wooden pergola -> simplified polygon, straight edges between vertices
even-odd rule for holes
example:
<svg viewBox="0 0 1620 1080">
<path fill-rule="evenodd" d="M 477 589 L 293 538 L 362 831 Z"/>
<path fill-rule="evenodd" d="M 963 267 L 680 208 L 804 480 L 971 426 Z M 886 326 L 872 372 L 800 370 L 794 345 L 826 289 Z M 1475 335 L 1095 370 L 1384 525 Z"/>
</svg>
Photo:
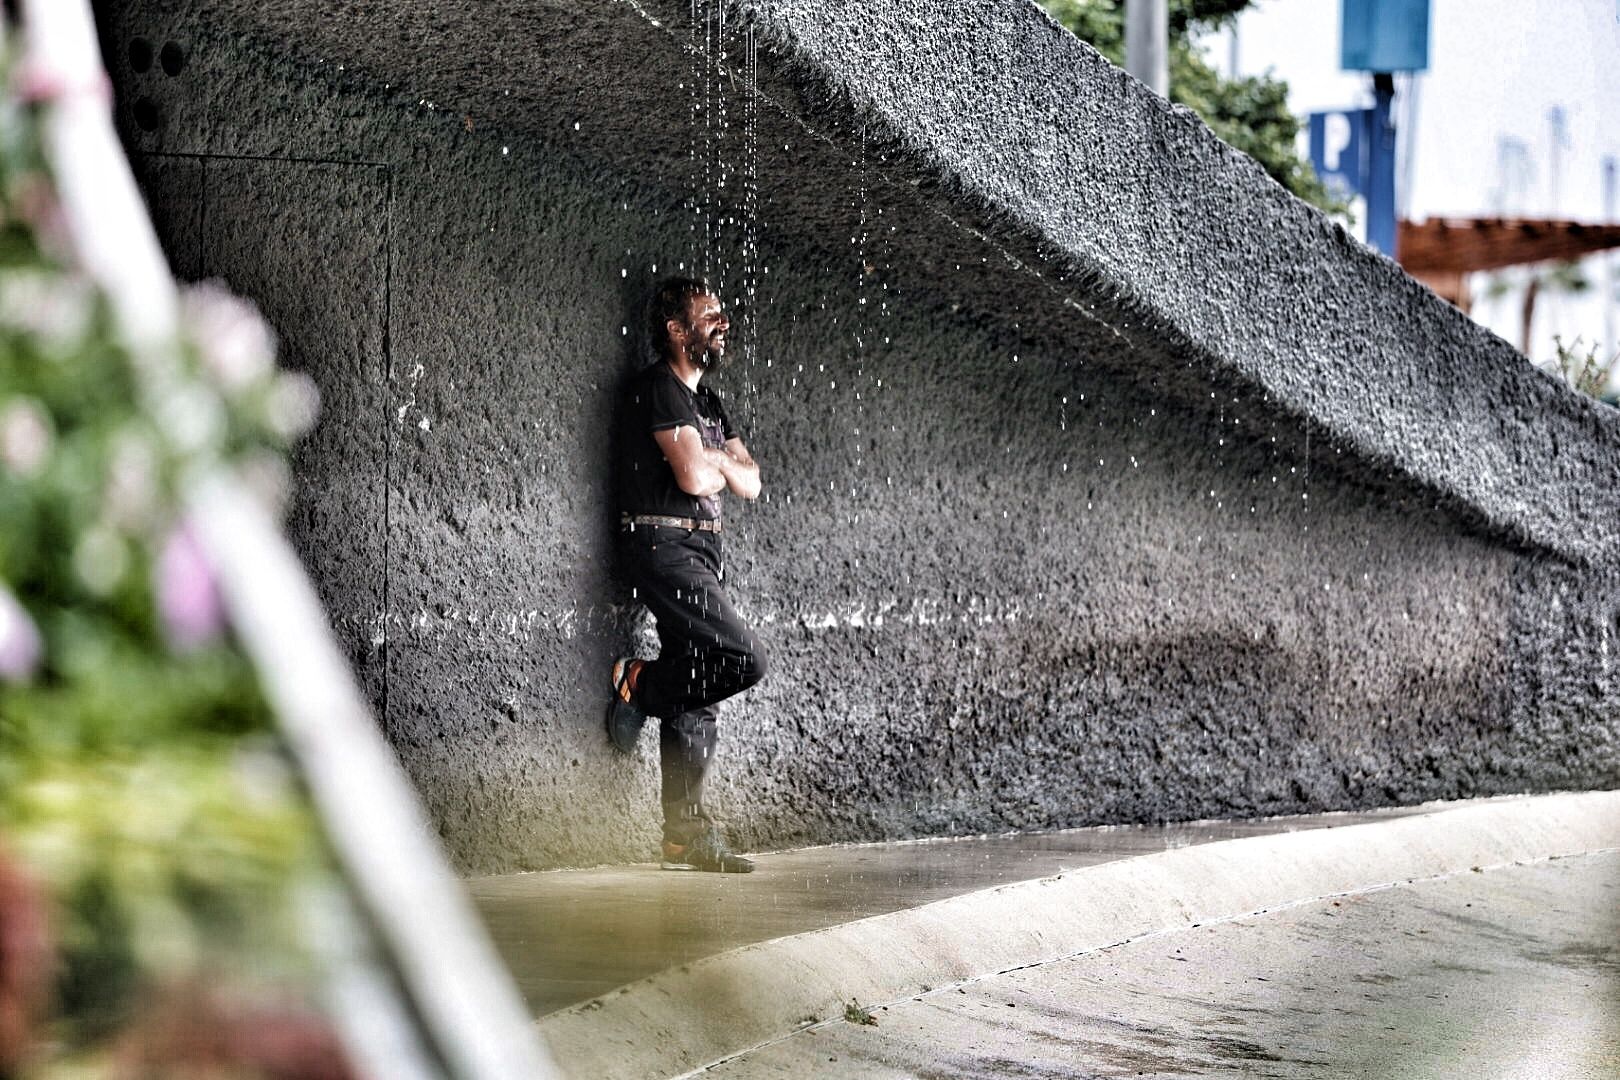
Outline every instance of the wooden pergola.
<svg viewBox="0 0 1620 1080">
<path fill-rule="evenodd" d="M 1402 219 L 1398 224 L 1397 261 L 1411 274 L 1442 297 L 1467 312 L 1471 305 L 1466 279 L 1469 273 L 1548 261 L 1571 260 L 1599 251 L 1620 247 L 1620 224 L 1594 224 L 1552 219 L 1481 217 L 1477 218 L 1430 218 L 1420 223 Z"/>
</svg>

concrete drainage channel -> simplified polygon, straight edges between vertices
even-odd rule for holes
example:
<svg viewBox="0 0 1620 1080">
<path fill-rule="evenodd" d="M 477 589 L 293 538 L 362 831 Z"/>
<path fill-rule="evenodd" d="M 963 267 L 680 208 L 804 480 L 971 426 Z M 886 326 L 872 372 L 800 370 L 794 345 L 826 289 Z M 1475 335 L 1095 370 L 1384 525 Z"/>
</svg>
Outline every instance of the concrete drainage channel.
<svg viewBox="0 0 1620 1080">
<path fill-rule="evenodd" d="M 545 1017 L 538 1025 L 559 1063 L 573 1077 L 678 1077 L 791 1036 L 813 1022 L 840 1021 L 852 1000 L 871 1008 L 1148 937 L 1378 888 L 1620 847 L 1620 791 L 1539 796 L 1463 805 L 1425 815 L 1326 830 L 1250 837 L 1132 858 L 956 897 L 820 930 L 750 945 L 660 973 L 589 1002 Z"/>
</svg>

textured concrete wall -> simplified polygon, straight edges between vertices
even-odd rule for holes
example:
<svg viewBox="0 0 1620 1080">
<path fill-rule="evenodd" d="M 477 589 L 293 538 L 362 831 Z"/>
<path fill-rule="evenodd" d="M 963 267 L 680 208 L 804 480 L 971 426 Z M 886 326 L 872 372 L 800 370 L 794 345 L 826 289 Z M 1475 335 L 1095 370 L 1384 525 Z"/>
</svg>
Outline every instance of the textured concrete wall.
<svg viewBox="0 0 1620 1080">
<path fill-rule="evenodd" d="M 1374 805 L 1483 793 L 1614 784 L 1620 590 L 1603 556 L 1611 523 L 1591 528 L 1592 470 L 1620 427 L 1533 373 L 1512 374 L 1499 344 L 1280 200 L 1353 269 L 1333 333 L 1434 352 L 1439 368 L 1400 374 L 1385 347 L 1360 346 L 1361 369 L 1316 368 L 1327 321 L 1290 322 L 1310 348 L 1236 328 L 1237 357 L 1211 362 L 1222 306 L 1286 302 L 1297 281 L 1254 286 L 1256 251 L 1205 233 L 1185 244 L 1101 214 L 1113 260 L 1153 257 L 1140 280 L 1211 286 L 1204 345 L 1097 271 L 1032 278 L 1010 252 L 1028 218 L 970 223 L 938 201 L 962 195 L 907 179 L 915 161 L 802 130 L 790 109 L 752 118 L 734 94 L 725 118 L 681 69 L 680 35 L 615 2 L 580 12 L 549 4 L 490 6 L 487 38 L 435 53 L 411 35 L 462 33 L 409 13 L 354 46 L 434 58 L 408 70 L 336 60 L 317 9 L 138 0 L 102 16 L 121 123 L 178 272 L 223 278 L 260 302 L 282 336 L 285 358 L 317 378 L 326 413 L 296 465 L 301 488 L 291 527 L 393 743 L 463 867 L 481 871 L 648 857 L 657 831 L 655 747 L 628 761 L 610 754 L 599 728 L 606 664 L 636 632 L 635 612 L 612 577 L 607 439 L 614 388 L 634 360 L 636 311 L 646 283 L 709 250 L 732 295 L 757 289 L 741 316 L 736 365 L 716 378 L 763 467 L 767 498 L 729 510 L 727 544 L 733 592 L 772 652 L 774 676 L 727 709 L 715 795 L 742 846 Z M 1143 220 L 1167 214 L 1148 168 L 1111 190 Z M 1426 382 L 1469 404 L 1509 385 L 1506 416 L 1441 415 Z M 573 36 L 507 70 L 500 53 L 541 25 Z M 814 49 L 799 43 L 759 75 L 780 101 Z M 179 47 L 179 74 L 130 67 L 133 39 Z M 1404 378 L 1416 397 L 1370 415 L 1356 402 Z M 803 92 L 801 106 L 835 126 L 852 99 Z M 1173 133 L 1135 154 L 1221 156 Z M 1121 77 L 1096 108 L 1134 115 L 1144 107 Z M 1097 154 L 1055 171 L 1122 170 L 1124 160 L 1088 137 Z M 1572 467 L 1581 490 L 1526 509 Z M 630 125 L 636 108 L 662 112 L 654 141 Z M 506 106 L 503 81 L 550 111 Z M 237 23 L 280 40 L 268 48 L 237 37 Z M 759 234 L 726 220 L 749 208 Z M 1427 400 L 1436 436 L 1411 415 Z M 1473 355 L 1487 385 L 1460 373 Z"/>
</svg>

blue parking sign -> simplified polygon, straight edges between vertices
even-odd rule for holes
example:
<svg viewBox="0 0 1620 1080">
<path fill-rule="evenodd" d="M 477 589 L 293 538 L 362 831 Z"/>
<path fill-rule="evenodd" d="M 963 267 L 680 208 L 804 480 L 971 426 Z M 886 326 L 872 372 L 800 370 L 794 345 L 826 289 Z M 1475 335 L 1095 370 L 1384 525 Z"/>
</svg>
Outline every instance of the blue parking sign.
<svg viewBox="0 0 1620 1080">
<path fill-rule="evenodd" d="M 1344 201 L 1366 194 L 1365 132 L 1368 122 L 1368 110 L 1313 112 L 1308 117 L 1310 159 L 1318 175 L 1333 194 Z"/>
</svg>

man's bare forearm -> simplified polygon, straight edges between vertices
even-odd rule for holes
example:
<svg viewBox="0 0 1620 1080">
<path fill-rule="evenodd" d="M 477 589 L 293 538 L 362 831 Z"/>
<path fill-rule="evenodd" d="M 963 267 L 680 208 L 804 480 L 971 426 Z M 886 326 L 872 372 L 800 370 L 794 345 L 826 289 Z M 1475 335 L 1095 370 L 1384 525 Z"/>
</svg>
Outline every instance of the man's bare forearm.
<svg viewBox="0 0 1620 1080">
<path fill-rule="evenodd" d="M 751 460 L 741 461 L 723 449 L 705 449 L 705 460 L 724 477 L 726 487 L 743 499 L 757 498 L 761 487 L 758 464 Z"/>
</svg>

